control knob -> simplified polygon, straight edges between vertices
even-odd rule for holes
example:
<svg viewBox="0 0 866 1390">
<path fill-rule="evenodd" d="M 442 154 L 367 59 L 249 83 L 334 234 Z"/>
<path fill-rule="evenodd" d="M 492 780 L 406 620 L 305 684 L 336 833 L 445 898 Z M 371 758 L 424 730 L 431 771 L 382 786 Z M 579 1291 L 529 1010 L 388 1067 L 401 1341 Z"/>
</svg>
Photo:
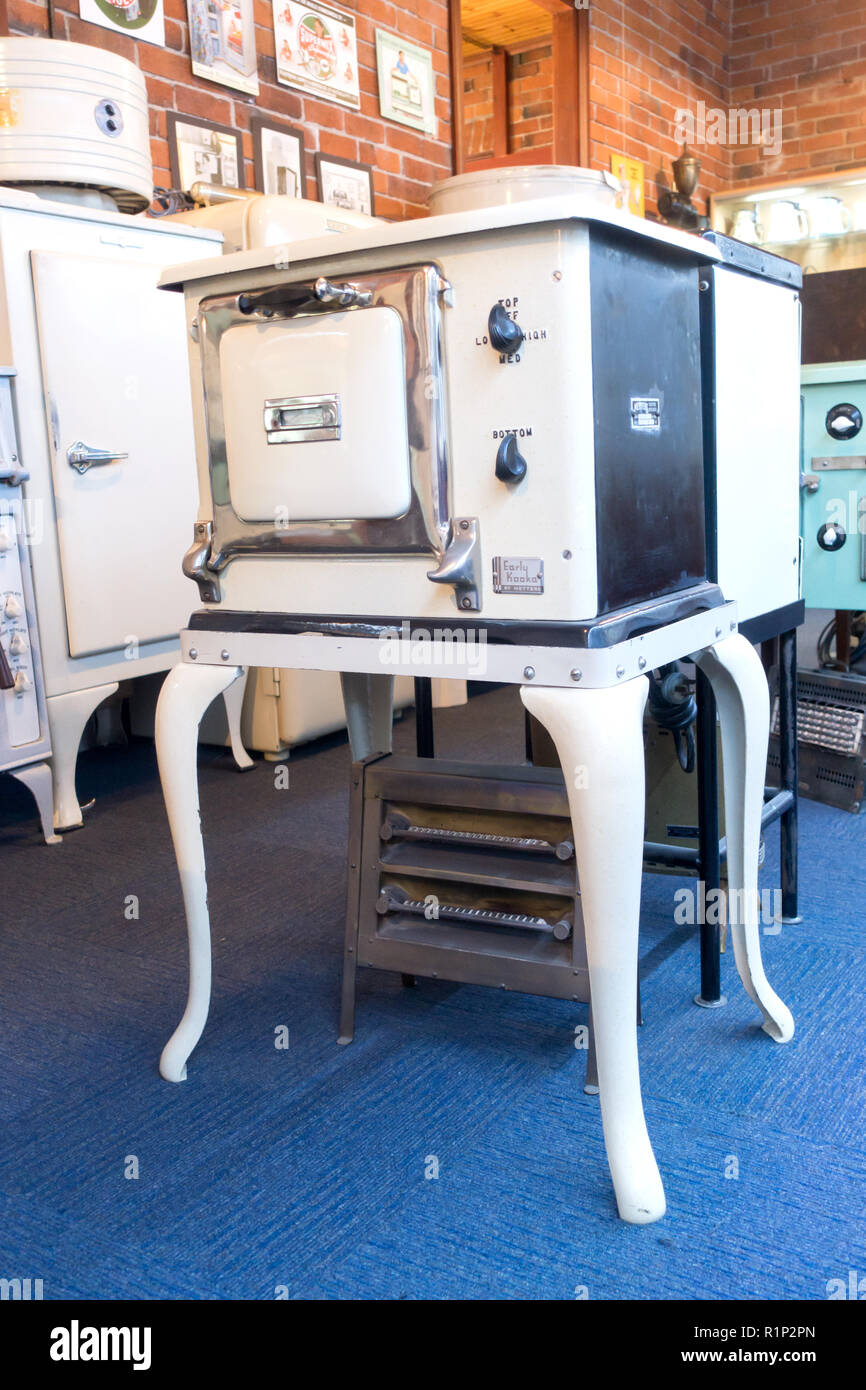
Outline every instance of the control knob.
<svg viewBox="0 0 866 1390">
<path fill-rule="evenodd" d="M 488 320 L 488 334 L 490 342 L 496 351 L 510 356 L 518 351 L 524 340 L 523 330 L 515 320 L 511 318 L 502 304 L 497 302 L 491 309 Z"/>
<path fill-rule="evenodd" d="M 5 615 L 10 618 L 15 618 L 21 616 L 24 610 L 20 600 L 14 594 L 10 594 L 7 598 L 5 604 Z"/>
<path fill-rule="evenodd" d="M 527 470 L 527 462 L 519 452 L 516 435 L 510 434 L 503 438 L 497 451 L 495 467 L 495 475 L 501 481 L 512 484 L 518 483 L 525 477 Z"/>
<path fill-rule="evenodd" d="M 16 655 L 21 655 L 27 652 L 28 646 L 26 637 L 22 633 L 16 632 L 11 637 L 9 648 L 11 654 Z"/>
</svg>

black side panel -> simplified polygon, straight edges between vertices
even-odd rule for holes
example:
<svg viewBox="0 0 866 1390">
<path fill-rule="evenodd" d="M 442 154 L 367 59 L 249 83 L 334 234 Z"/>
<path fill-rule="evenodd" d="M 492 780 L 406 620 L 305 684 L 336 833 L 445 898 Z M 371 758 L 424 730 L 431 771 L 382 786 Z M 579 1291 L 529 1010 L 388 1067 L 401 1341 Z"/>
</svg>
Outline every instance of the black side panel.
<svg viewBox="0 0 866 1390">
<path fill-rule="evenodd" d="M 618 237 L 614 229 L 592 227 L 590 256 L 599 614 L 698 584 L 706 576 L 698 268 Z M 659 427 L 640 428 L 656 418 Z"/>
</svg>

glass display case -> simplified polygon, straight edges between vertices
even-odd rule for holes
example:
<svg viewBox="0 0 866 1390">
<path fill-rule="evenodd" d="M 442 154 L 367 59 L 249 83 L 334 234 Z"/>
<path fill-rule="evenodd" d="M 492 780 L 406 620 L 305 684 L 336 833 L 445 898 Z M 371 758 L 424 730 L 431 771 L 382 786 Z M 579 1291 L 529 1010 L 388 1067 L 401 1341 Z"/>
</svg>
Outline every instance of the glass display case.
<svg viewBox="0 0 866 1390">
<path fill-rule="evenodd" d="M 866 166 L 781 181 L 752 181 L 709 196 L 711 228 L 743 241 L 758 245 L 800 263 L 807 272 L 840 270 L 866 266 Z"/>
</svg>

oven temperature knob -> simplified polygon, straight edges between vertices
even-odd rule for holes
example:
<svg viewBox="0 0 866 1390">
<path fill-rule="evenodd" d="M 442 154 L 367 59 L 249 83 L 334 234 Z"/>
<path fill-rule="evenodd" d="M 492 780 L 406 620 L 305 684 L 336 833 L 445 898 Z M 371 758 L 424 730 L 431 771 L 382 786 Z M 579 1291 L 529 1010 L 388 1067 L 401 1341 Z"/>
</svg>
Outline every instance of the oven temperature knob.
<svg viewBox="0 0 866 1390">
<path fill-rule="evenodd" d="M 502 440 L 497 451 L 495 469 L 495 475 L 501 481 L 512 484 L 522 481 L 527 471 L 527 463 L 518 450 L 516 435 L 507 435 Z"/>
<path fill-rule="evenodd" d="M 21 655 L 27 652 L 28 648 L 28 644 L 25 637 L 22 633 L 16 632 L 12 635 L 9 645 L 10 653 L 14 655 Z"/>
<path fill-rule="evenodd" d="M 14 595 L 9 595 L 6 600 L 5 605 L 5 613 L 7 617 L 13 618 L 21 616 L 24 610 L 20 600 Z"/>
<path fill-rule="evenodd" d="M 524 334 L 521 327 L 508 314 L 502 304 L 498 303 L 491 309 L 488 320 L 488 333 L 490 342 L 496 351 L 508 355 L 512 355 L 518 351 L 524 340 Z"/>
<path fill-rule="evenodd" d="M 27 690 L 31 687 L 31 682 L 28 676 L 22 671 L 18 671 L 14 678 L 14 688 L 15 692 L 22 692 Z"/>
</svg>

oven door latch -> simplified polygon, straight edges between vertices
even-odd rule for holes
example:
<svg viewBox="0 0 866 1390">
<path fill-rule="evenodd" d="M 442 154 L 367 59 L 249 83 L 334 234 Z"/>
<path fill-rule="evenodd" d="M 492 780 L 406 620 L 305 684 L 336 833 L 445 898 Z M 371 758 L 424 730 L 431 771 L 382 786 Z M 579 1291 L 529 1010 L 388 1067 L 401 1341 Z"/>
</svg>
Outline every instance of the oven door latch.
<svg viewBox="0 0 866 1390">
<path fill-rule="evenodd" d="M 465 611 L 481 611 L 481 550 L 478 520 L 472 516 L 452 519 L 447 545 L 437 568 L 428 572 L 427 577 L 431 582 L 452 585 L 455 590 L 455 597 L 458 609 Z"/>
</svg>

